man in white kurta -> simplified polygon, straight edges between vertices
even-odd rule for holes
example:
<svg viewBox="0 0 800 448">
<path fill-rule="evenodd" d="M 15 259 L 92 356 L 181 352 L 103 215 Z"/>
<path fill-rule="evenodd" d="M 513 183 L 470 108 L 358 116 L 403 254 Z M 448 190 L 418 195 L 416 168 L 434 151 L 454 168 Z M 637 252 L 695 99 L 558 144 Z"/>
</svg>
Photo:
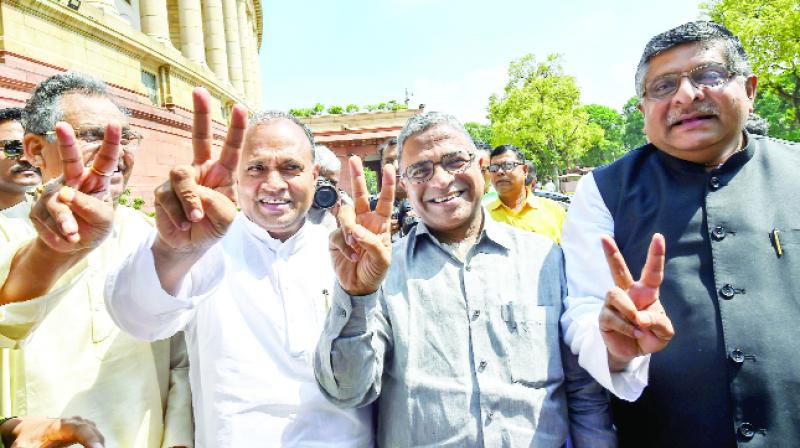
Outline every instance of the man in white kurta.
<svg viewBox="0 0 800 448">
<path fill-rule="evenodd" d="M 158 257 L 170 243 L 171 225 L 188 218 L 193 226 L 200 226 L 205 221 L 190 221 L 192 204 L 182 203 L 186 218 L 182 214 L 165 219 L 170 210 L 165 191 L 176 191 L 174 198 L 202 197 L 204 218 L 215 215 L 211 199 L 202 196 L 218 194 L 198 181 L 192 194 L 183 194 L 173 169 L 171 189 L 161 188 L 156 194 L 159 235 L 153 234 L 107 281 L 107 304 L 117 325 L 139 338 L 157 340 L 185 330 L 191 368 L 190 375 L 194 403 L 197 447 L 267 447 L 280 446 L 325 447 L 367 447 L 372 445 L 371 409 L 343 410 L 329 403 L 318 389 L 313 372 L 313 352 L 325 320 L 335 279 L 328 249 L 328 230 L 305 219 L 316 179 L 312 138 L 292 116 L 268 115 L 256 117 L 245 135 L 242 161 L 238 163 L 237 193 L 242 210 L 219 232 L 224 235 L 177 249 L 166 249 L 174 257 L 167 270 L 191 259 L 174 284 L 168 281 Z M 196 238 L 197 228 L 187 231 L 186 238 Z M 224 148 L 220 160 L 227 158 Z"/>
</svg>

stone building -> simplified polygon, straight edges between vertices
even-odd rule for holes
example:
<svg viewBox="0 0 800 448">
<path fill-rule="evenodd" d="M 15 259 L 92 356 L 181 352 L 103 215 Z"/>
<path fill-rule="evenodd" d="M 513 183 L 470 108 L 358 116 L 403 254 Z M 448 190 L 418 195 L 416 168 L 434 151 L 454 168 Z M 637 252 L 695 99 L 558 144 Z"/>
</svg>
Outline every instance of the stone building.
<svg viewBox="0 0 800 448">
<path fill-rule="evenodd" d="M 211 92 L 215 143 L 218 150 L 221 146 L 228 115 L 234 103 L 241 103 L 255 111 L 262 105 L 258 54 L 263 30 L 260 0 L 0 0 L 0 107 L 22 106 L 37 83 L 58 72 L 73 70 L 89 73 L 107 82 L 120 103 L 130 111 L 131 124 L 144 135 L 130 184 L 133 197 L 143 197 L 151 207 L 153 187 L 165 180 L 169 167 L 177 163 L 187 163 L 191 160 L 192 88 L 202 85 Z"/>
</svg>

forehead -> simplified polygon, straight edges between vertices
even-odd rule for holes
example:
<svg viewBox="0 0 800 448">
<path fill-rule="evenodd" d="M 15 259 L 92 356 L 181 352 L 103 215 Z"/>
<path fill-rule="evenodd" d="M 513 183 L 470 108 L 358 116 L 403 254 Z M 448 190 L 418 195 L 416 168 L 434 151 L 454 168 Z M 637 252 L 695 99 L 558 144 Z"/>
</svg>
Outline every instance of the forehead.
<svg viewBox="0 0 800 448">
<path fill-rule="evenodd" d="M 507 151 L 503 153 L 492 157 L 491 156 L 491 161 L 504 161 L 508 160 L 515 161 L 517 160 L 517 157 L 515 153 L 511 151 Z"/>
<path fill-rule="evenodd" d="M 404 143 L 403 154 L 403 165 L 407 165 L 408 161 L 424 158 L 429 158 L 438 152 L 442 153 L 457 150 L 468 150 L 472 149 L 471 141 L 468 137 L 458 130 L 447 124 L 438 124 L 422 132 L 414 134 L 406 139 Z"/>
<path fill-rule="evenodd" d="M 19 140 L 23 138 L 24 132 L 23 128 L 20 122 L 15 120 L 8 120 L 0 123 L 0 140 L 12 140 L 16 139 Z"/>
<path fill-rule="evenodd" d="M 653 57 L 649 62 L 647 79 L 651 79 L 657 76 L 669 73 L 683 72 L 707 63 L 727 63 L 724 51 L 724 43 L 720 41 L 708 41 L 704 42 L 695 42 L 683 44 L 672 48 Z"/>
<path fill-rule="evenodd" d="M 87 95 L 79 93 L 67 93 L 61 99 L 61 106 L 63 113 L 63 120 L 75 127 L 92 124 L 101 125 L 105 125 L 112 120 L 116 120 L 123 126 L 127 125 L 127 119 L 120 109 L 108 98 L 104 96 L 92 95 Z"/>
<path fill-rule="evenodd" d="M 244 138 L 243 160 L 257 159 L 272 155 L 304 161 L 312 163 L 312 151 L 311 144 L 304 130 L 288 119 L 275 119 L 256 124 L 248 128 Z"/>
</svg>

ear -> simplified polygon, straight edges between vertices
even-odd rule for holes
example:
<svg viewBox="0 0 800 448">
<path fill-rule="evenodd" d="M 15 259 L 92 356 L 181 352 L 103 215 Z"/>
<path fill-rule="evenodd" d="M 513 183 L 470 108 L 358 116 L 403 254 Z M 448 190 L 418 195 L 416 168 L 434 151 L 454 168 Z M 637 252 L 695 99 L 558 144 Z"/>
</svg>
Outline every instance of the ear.
<svg viewBox="0 0 800 448">
<path fill-rule="evenodd" d="M 312 177 L 315 183 L 316 183 L 317 180 L 319 176 L 320 170 L 320 165 L 318 164 L 314 164 L 312 171 Z"/>
<path fill-rule="evenodd" d="M 47 144 L 45 136 L 30 133 L 26 133 L 23 138 L 24 158 L 33 165 L 41 169 L 45 169 L 46 165 L 43 153 L 45 145 Z"/>
<path fill-rule="evenodd" d="M 754 109 L 754 105 L 758 80 L 755 75 L 750 75 L 745 81 L 745 85 L 746 93 L 750 103 L 749 108 L 749 112 L 753 113 Z"/>
</svg>

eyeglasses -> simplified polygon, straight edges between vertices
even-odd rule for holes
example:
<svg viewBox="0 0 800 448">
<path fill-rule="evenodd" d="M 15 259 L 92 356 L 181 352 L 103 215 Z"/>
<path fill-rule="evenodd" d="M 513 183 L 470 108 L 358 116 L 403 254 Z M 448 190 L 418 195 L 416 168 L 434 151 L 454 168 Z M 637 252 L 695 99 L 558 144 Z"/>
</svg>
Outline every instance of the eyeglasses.
<svg viewBox="0 0 800 448">
<path fill-rule="evenodd" d="M 102 142 L 104 138 L 105 130 L 105 126 L 89 124 L 90 125 L 82 125 L 75 129 L 75 135 L 77 139 L 87 144 Z M 136 146 L 141 140 L 143 138 L 141 134 L 128 128 L 122 128 L 121 133 L 120 146 L 131 147 Z M 55 135 L 55 131 L 49 131 L 44 135 Z"/>
<path fill-rule="evenodd" d="M 0 140 L 0 145 L 2 145 L 4 157 L 7 159 L 14 160 L 19 159 L 23 154 L 23 144 L 21 140 Z"/>
<path fill-rule="evenodd" d="M 407 167 L 404 172 L 403 177 L 414 183 L 423 183 L 428 181 L 433 177 L 435 166 L 439 165 L 446 171 L 452 174 L 457 174 L 465 171 L 472 165 L 476 155 L 465 151 L 457 151 L 443 155 L 439 162 L 434 162 L 431 160 L 425 160 L 417 162 Z"/>
<path fill-rule="evenodd" d="M 710 88 L 716 88 L 725 84 L 738 74 L 719 64 L 706 64 L 695 68 L 686 72 L 665 74 L 654 79 L 646 85 L 644 95 L 648 98 L 655 100 L 659 100 L 664 99 L 674 94 L 678 90 L 682 77 L 687 77 L 690 82 L 696 89 Z"/>
<path fill-rule="evenodd" d="M 496 173 L 501 171 L 505 172 L 509 172 L 513 170 L 519 166 L 526 165 L 522 162 L 502 162 L 495 164 L 491 164 L 487 167 L 487 171 L 491 173 Z"/>
</svg>

